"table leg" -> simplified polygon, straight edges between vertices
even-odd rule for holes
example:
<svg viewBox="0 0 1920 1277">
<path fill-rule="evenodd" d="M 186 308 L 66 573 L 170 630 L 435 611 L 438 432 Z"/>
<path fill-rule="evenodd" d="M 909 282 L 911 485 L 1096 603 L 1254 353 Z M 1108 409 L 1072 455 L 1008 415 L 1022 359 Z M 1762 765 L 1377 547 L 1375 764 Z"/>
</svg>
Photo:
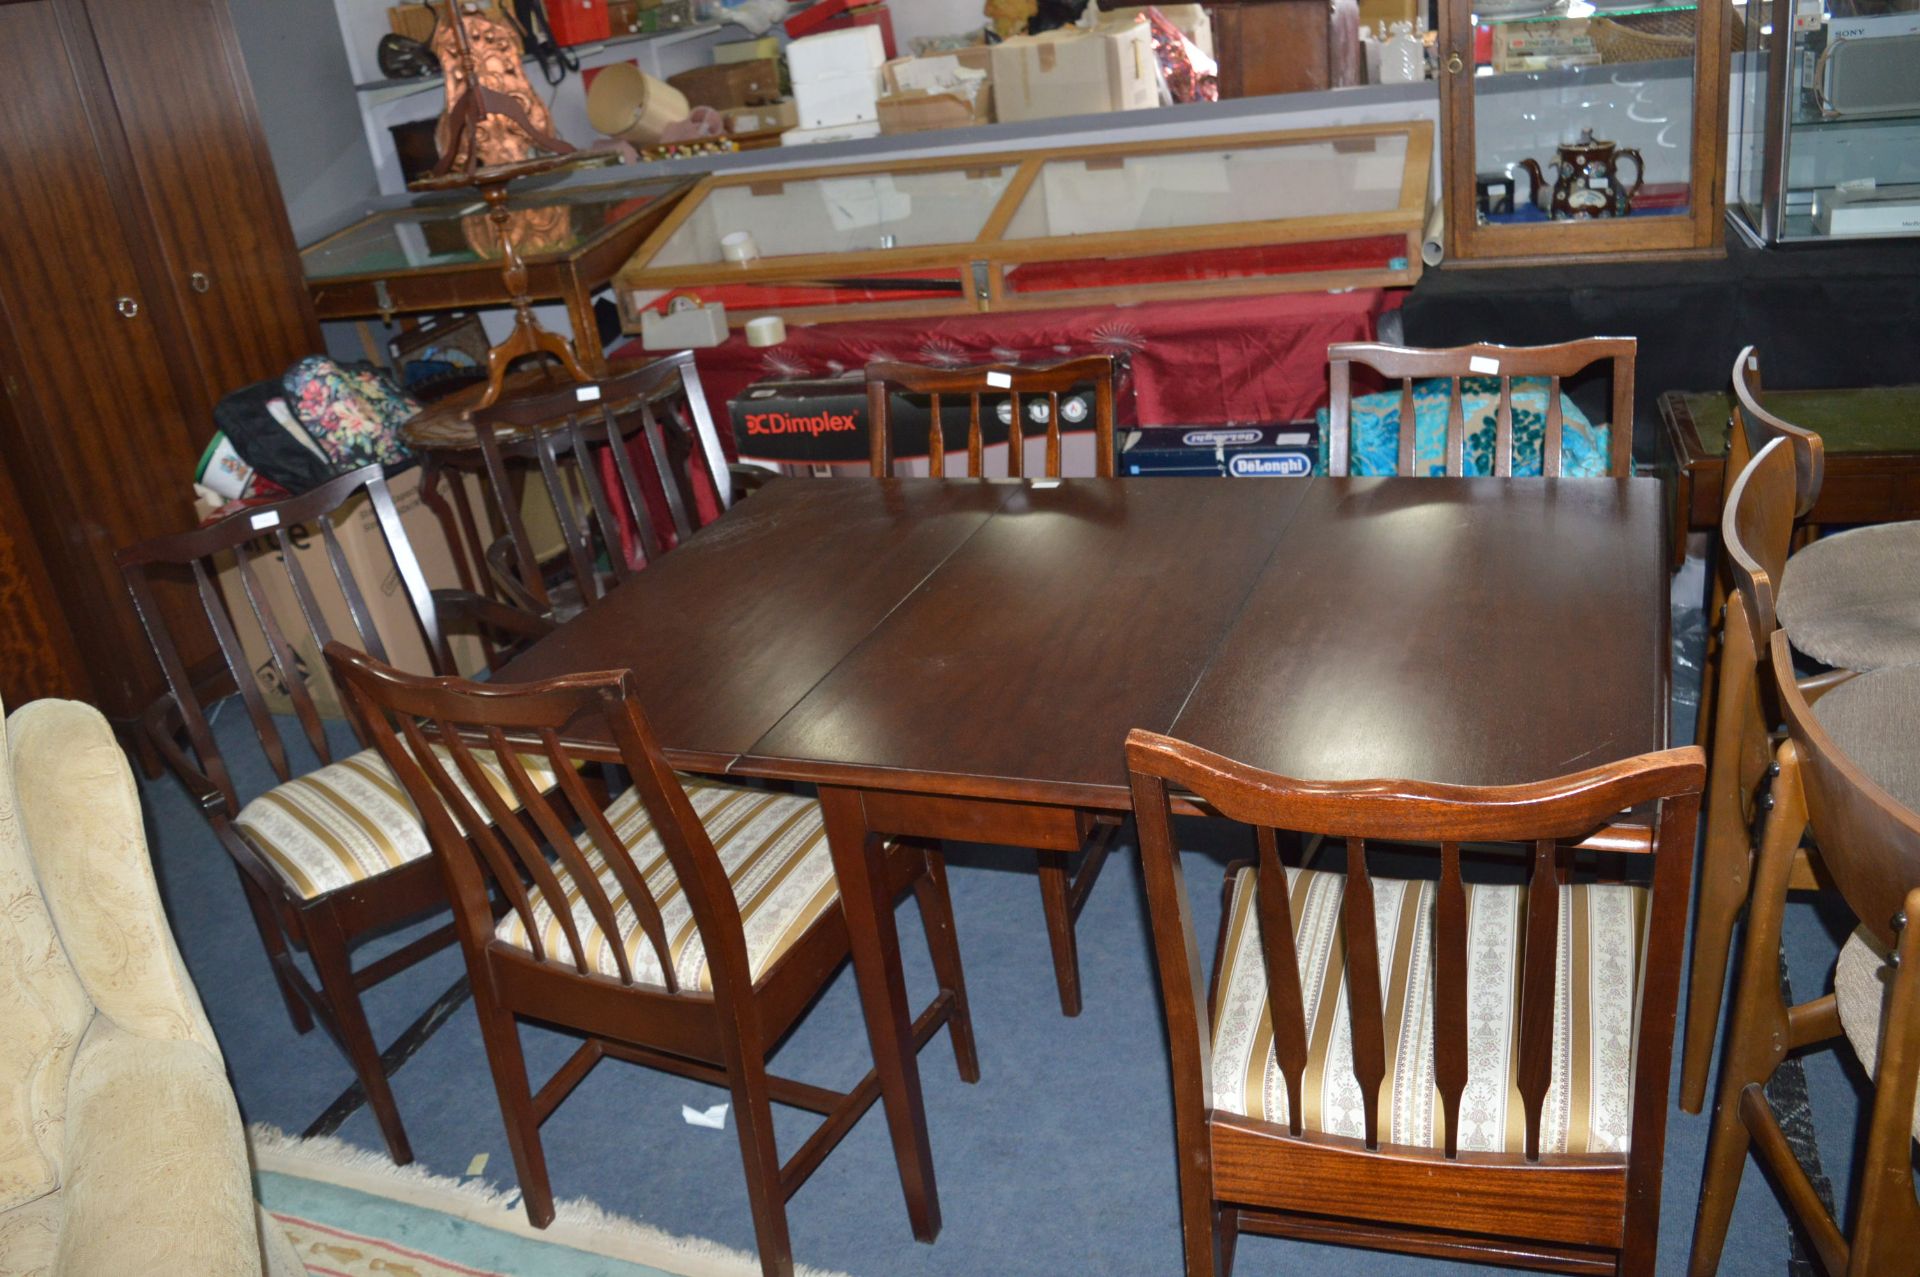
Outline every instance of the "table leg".
<svg viewBox="0 0 1920 1277">
<path fill-rule="evenodd" d="M 573 343 L 576 355 L 589 373 L 596 377 L 606 377 L 608 369 L 600 339 L 590 289 L 582 282 L 576 279 L 569 285 L 564 299 L 573 331 Z"/>
<path fill-rule="evenodd" d="M 821 787 L 819 797 L 849 934 L 851 956 L 913 1232 L 918 1241 L 933 1242 L 941 1224 L 925 1111 L 913 1040 L 893 906 L 883 870 L 883 843 L 868 827 L 862 795 L 856 790 Z"/>
</svg>

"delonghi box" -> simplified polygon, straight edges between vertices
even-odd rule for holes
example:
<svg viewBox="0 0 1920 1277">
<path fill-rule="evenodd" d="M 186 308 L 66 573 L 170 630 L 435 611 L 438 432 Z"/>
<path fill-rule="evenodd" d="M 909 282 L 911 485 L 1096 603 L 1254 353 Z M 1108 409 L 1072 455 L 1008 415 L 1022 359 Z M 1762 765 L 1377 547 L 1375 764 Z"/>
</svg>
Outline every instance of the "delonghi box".
<svg viewBox="0 0 1920 1277">
<path fill-rule="evenodd" d="M 1305 477 L 1315 473 L 1318 443 L 1316 422 L 1306 421 L 1265 425 L 1187 427 L 1169 426 L 1147 427 L 1126 432 L 1121 441 L 1118 473 L 1123 476 L 1154 475 L 1174 476 Z"/>
</svg>

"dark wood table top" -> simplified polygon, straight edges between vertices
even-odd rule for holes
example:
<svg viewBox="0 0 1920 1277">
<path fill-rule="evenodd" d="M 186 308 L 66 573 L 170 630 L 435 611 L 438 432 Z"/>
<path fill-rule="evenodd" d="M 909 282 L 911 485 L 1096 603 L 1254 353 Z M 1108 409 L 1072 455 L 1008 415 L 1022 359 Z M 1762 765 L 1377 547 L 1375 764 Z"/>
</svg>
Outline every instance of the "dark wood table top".
<svg viewBox="0 0 1920 1277">
<path fill-rule="evenodd" d="M 1401 776 L 1489 785 L 1541 778 L 1665 746 L 1668 612 L 1657 480 L 1331 479 L 1284 481 L 1143 478 L 1022 483 L 929 480 L 791 479 L 772 484 L 502 670 L 500 681 L 630 665 L 671 760 L 692 769 L 1094 808 L 1127 807 L 1122 739 L 1133 725 L 1168 731 L 1251 763 L 1310 777 Z"/>
</svg>

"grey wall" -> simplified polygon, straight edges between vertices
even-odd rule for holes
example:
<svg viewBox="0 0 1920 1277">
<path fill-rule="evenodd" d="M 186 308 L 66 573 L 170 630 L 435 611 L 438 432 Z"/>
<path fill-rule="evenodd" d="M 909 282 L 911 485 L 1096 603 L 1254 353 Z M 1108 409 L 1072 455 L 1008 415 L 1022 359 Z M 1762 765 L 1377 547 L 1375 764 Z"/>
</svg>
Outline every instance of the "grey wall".
<svg viewBox="0 0 1920 1277">
<path fill-rule="evenodd" d="M 377 192 L 377 183 L 347 62 L 333 0 L 228 0 L 296 239 L 303 244 L 332 229 Z"/>
</svg>

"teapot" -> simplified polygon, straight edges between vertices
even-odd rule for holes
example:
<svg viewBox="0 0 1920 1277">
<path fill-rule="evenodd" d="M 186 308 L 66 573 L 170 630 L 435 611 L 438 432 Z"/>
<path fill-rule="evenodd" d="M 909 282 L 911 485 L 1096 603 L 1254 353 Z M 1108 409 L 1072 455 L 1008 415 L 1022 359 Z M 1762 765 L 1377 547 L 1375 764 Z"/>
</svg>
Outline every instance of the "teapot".
<svg viewBox="0 0 1920 1277">
<path fill-rule="evenodd" d="M 1632 212 L 1632 200 L 1644 185 L 1644 161 L 1638 149 L 1619 147 L 1613 142 L 1594 138 L 1592 128 L 1584 128 L 1578 139 L 1560 143 L 1553 166 L 1554 180 L 1549 194 L 1542 168 L 1531 158 L 1517 162 L 1531 177 L 1530 200 L 1559 220 L 1625 216 Z M 1630 158 L 1636 168 L 1631 189 L 1622 184 L 1618 165 Z"/>
</svg>

